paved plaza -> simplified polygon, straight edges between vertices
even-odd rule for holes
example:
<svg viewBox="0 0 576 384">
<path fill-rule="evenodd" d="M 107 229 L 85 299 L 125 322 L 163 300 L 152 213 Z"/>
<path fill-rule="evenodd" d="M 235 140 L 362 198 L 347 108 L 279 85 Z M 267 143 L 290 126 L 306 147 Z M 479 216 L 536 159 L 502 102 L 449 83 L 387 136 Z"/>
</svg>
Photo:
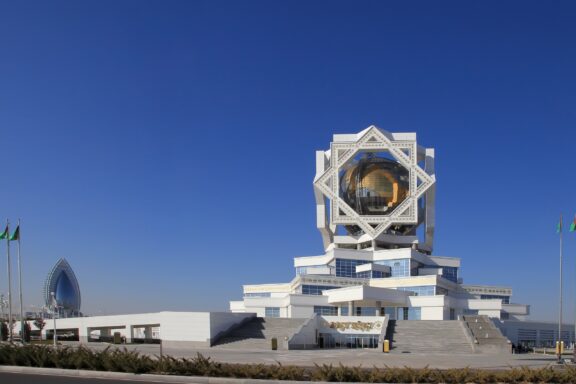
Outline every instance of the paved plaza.
<svg viewBox="0 0 576 384">
<path fill-rule="evenodd" d="M 440 369 L 456 368 L 507 369 L 511 367 L 521 367 L 542 368 L 555 363 L 556 357 L 550 353 L 546 355 L 529 353 L 525 354 L 453 354 L 449 353 L 421 354 L 404 353 L 400 354 L 386 354 L 376 350 L 362 349 L 339 349 L 272 351 L 254 350 L 199 349 L 180 348 L 163 348 L 163 354 L 175 357 L 193 357 L 198 353 L 211 358 L 218 362 L 235 363 L 252 363 L 309 366 L 326 364 L 371 367 L 402 367 L 406 366 L 415 368 L 430 367 Z M 127 350 L 135 350 L 148 355 L 160 355 L 160 345 L 126 345 Z M 106 348 L 106 344 L 91 344 L 89 348 L 100 349 Z"/>
</svg>

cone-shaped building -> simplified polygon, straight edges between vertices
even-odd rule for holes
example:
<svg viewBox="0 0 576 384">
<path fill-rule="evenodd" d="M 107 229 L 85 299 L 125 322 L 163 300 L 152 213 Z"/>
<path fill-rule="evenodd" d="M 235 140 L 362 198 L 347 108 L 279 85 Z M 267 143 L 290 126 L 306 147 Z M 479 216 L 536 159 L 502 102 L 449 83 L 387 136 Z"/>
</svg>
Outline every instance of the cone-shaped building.
<svg viewBox="0 0 576 384">
<path fill-rule="evenodd" d="M 52 302 L 51 296 L 53 291 L 59 308 L 59 314 L 63 317 L 73 317 L 80 316 L 81 298 L 79 285 L 76 277 L 72 269 L 66 259 L 60 258 L 54 266 L 47 276 L 44 288 L 44 298 L 47 306 L 51 306 Z"/>
</svg>

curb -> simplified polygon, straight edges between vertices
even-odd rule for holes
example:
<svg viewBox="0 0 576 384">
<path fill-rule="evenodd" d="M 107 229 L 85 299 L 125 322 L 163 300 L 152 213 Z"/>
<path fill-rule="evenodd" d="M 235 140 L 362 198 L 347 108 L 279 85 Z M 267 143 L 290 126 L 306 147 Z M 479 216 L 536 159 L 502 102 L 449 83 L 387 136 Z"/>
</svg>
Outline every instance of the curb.
<svg viewBox="0 0 576 384">
<path fill-rule="evenodd" d="M 188 383 L 211 384 L 262 384 L 271 383 L 294 384 L 301 384 L 305 382 L 301 381 L 275 380 L 244 379 L 226 378 L 213 377 L 195 376 L 160 375 L 156 374 L 138 374 L 118 372 L 80 370 L 53 368 L 25 367 L 22 366 L 0 366 L 0 373 L 32 374 L 37 375 L 89 378 L 98 379 L 115 379 L 137 381 L 148 382 L 171 383 Z M 323 382 L 315 382 L 320 384 Z"/>
</svg>

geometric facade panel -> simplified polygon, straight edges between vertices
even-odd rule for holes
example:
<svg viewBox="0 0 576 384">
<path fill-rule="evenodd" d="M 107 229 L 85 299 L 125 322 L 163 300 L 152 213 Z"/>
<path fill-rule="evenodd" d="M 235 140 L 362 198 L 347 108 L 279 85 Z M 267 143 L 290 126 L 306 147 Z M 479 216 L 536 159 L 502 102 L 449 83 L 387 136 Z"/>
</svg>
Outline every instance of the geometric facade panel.
<svg viewBox="0 0 576 384">
<path fill-rule="evenodd" d="M 332 142 L 329 157 L 329 165 L 322 173 L 318 175 L 314 183 L 315 188 L 330 201 L 330 225 L 337 225 L 356 226 L 360 228 L 373 239 L 377 237 L 393 225 L 416 225 L 419 221 L 418 199 L 422 197 L 435 183 L 435 176 L 429 174 L 418 165 L 418 149 L 416 140 L 394 140 L 391 135 L 372 125 L 353 140 L 344 142 Z M 347 164 L 362 152 L 371 153 L 386 152 L 394 161 L 408 172 L 407 191 L 402 190 L 401 200 L 395 200 L 389 204 L 391 209 L 385 214 L 371 214 L 374 212 L 359 211 L 357 206 L 353 208 L 348 204 L 352 199 L 342 197 L 341 186 L 346 184 L 346 180 L 342 181 L 340 177 L 349 177 L 346 173 Z"/>
</svg>

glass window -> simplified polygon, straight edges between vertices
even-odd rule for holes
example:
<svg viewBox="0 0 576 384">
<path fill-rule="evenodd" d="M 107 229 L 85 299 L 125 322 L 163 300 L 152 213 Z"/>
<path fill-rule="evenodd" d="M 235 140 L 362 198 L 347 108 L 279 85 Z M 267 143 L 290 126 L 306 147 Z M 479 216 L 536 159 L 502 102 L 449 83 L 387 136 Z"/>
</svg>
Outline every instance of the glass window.
<svg viewBox="0 0 576 384">
<path fill-rule="evenodd" d="M 359 278 L 364 278 L 368 279 L 371 278 L 371 274 L 370 271 L 362 271 L 364 272 L 360 272 L 356 273 L 356 277 Z"/>
<path fill-rule="evenodd" d="M 343 334 L 321 333 L 320 332 L 318 341 L 321 348 L 378 348 L 378 341 L 379 337 L 378 335 L 364 334 Z"/>
<path fill-rule="evenodd" d="M 356 271 L 356 266 L 359 265 L 370 264 L 370 261 L 362 260 L 340 259 L 336 259 L 336 276 L 343 277 L 347 277 L 358 278 Z"/>
<path fill-rule="evenodd" d="M 328 290 L 332 289 L 341 288 L 342 287 L 330 286 L 309 285 L 302 285 L 302 294 L 307 295 L 322 295 L 323 290 Z"/>
<path fill-rule="evenodd" d="M 265 317 L 280 317 L 280 308 L 278 307 L 265 307 Z"/>
<path fill-rule="evenodd" d="M 456 267 L 442 267 L 442 277 L 453 282 L 457 283 L 458 279 L 458 268 Z"/>
<path fill-rule="evenodd" d="M 397 309 L 397 319 L 400 320 L 408 320 L 408 308 L 406 307 L 400 307 L 398 308 Z"/>
<path fill-rule="evenodd" d="M 421 308 L 408 308 L 408 320 L 421 320 Z"/>
<path fill-rule="evenodd" d="M 435 286 L 413 286 L 409 287 L 399 287 L 396 289 L 403 291 L 409 291 L 413 293 L 410 295 L 417 296 L 428 296 L 435 295 Z"/>
<path fill-rule="evenodd" d="M 338 311 L 337 307 L 327 306 L 314 306 L 314 313 L 315 313 L 319 315 L 332 316 L 336 316 L 338 315 Z"/>
<path fill-rule="evenodd" d="M 397 313 L 396 312 L 396 308 L 392 307 L 388 307 L 384 308 L 384 314 L 388 316 L 390 320 L 394 320 L 398 317 L 396 317 Z"/>
<path fill-rule="evenodd" d="M 363 271 L 365 272 L 360 272 L 356 273 L 356 277 L 359 278 L 384 278 L 389 276 L 385 273 L 380 271 Z"/>
<path fill-rule="evenodd" d="M 388 277 L 388 274 L 384 272 L 380 271 L 372 271 L 372 278 L 383 278 Z"/>
<path fill-rule="evenodd" d="M 391 269 L 391 277 L 406 277 L 410 276 L 410 259 L 394 259 L 392 260 L 382 260 L 373 262 L 376 264 L 389 266 Z"/>
<path fill-rule="evenodd" d="M 244 293 L 244 297 L 271 297 L 271 293 L 269 292 L 260 292 L 256 293 Z"/>
<path fill-rule="evenodd" d="M 374 307 L 356 307 L 356 316 L 376 316 L 376 308 Z"/>
</svg>

